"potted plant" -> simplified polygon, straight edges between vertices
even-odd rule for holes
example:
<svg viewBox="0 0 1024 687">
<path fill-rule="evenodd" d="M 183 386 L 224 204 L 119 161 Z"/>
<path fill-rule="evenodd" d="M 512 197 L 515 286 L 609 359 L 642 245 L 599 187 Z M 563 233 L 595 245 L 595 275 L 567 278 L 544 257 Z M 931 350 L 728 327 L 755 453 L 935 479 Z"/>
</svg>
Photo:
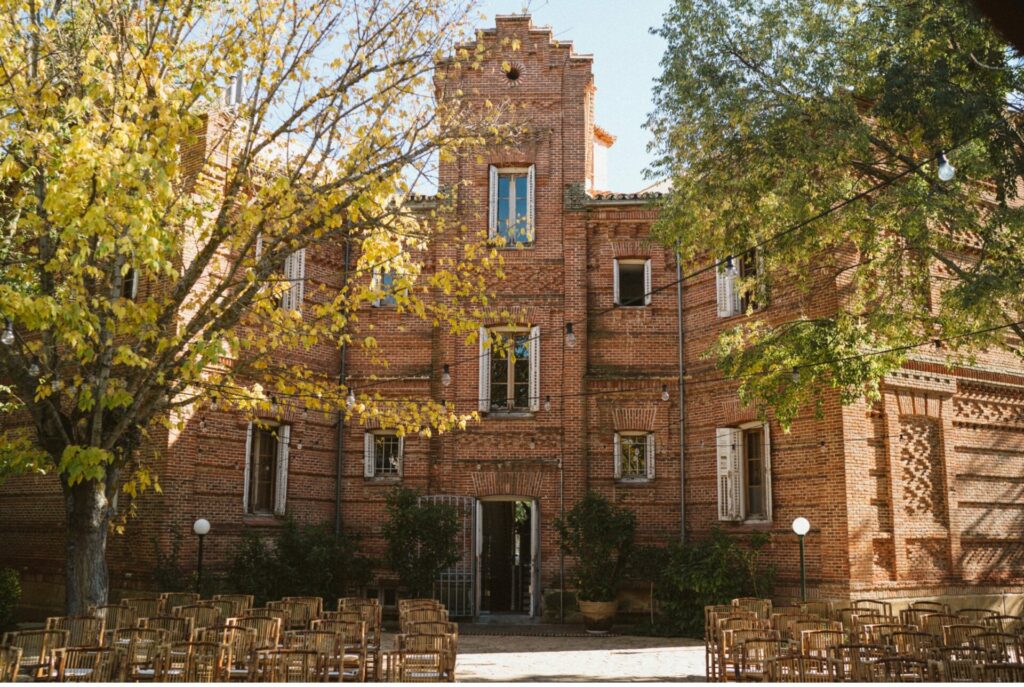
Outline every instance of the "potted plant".
<svg viewBox="0 0 1024 687">
<path fill-rule="evenodd" d="M 571 574 L 577 593 L 580 609 L 585 621 L 587 632 L 602 633 L 610 631 L 617 609 L 617 595 L 633 543 L 635 532 L 635 514 L 628 509 L 614 505 L 598 493 L 588 492 L 563 518 L 556 519 L 562 550 L 576 560 Z"/>
</svg>

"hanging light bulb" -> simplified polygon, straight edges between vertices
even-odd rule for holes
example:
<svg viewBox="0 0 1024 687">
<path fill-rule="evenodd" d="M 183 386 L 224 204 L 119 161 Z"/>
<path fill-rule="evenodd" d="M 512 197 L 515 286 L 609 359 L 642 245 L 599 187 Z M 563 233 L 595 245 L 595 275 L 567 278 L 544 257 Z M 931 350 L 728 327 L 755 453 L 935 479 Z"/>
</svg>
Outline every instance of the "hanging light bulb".
<svg viewBox="0 0 1024 687">
<path fill-rule="evenodd" d="M 726 276 L 735 277 L 739 276 L 739 272 L 735 264 L 734 257 L 733 259 L 733 255 L 727 256 L 725 263 L 726 264 L 725 271 Z"/>
<path fill-rule="evenodd" d="M 670 396 L 667 384 L 663 384 L 662 389 L 661 396 L 661 400 L 665 402 L 669 401 Z"/>
<path fill-rule="evenodd" d="M 793 367 L 791 375 L 793 383 L 798 383 L 800 379 L 800 375 L 798 367 Z"/>
<path fill-rule="evenodd" d="M 544 402 L 544 406 L 543 406 L 545 411 L 550 411 L 552 406 L 551 403 L 551 398 L 548 394 L 545 398 Z"/>
<path fill-rule="evenodd" d="M 40 372 L 40 368 L 38 364 L 34 361 L 28 366 L 28 374 L 34 378 L 39 376 Z"/>
<path fill-rule="evenodd" d="M 444 387 L 450 386 L 452 379 L 450 373 L 450 366 L 446 362 L 443 366 L 443 370 L 441 378 L 441 382 Z"/>
<path fill-rule="evenodd" d="M 303 450 L 303 444 L 301 440 L 296 444 L 296 449 L 299 451 Z"/>
<path fill-rule="evenodd" d="M 275 414 L 278 412 L 278 408 L 277 404 L 276 397 L 272 396 L 271 398 L 271 402 L 270 409 L 271 413 Z"/>
<path fill-rule="evenodd" d="M 301 419 L 305 421 L 308 417 L 308 409 L 304 406 L 301 412 Z"/>
<path fill-rule="evenodd" d="M 0 338 L 0 342 L 7 346 L 11 346 L 14 343 L 15 339 L 12 320 L 7 319 L 5 328 Z"/>
<path fill-rule="evenodd" d="M 346 399 L 346 403 L 349 408 L 353 408 L 356 402 L 356 398 L 353 390 L 350 388 Z"/>
<path fill-rule="evenodd" d="M 198 425 L 200 430 L 203 431 L 206 429 L 206 423 L 205 418 L 201 417 L 199 422 Z"/>
<path fill-rule="evenodd" d="M 576 344 L 576 337 L 573 330 L 573 324 L 568 322 L 565 326 L 566 334 L 565 340 L 566 344 L 569 348 L 574 348 Z"/>
<path fill-rule="evenodd" d="M 956 169 L 949 161 L 946 156 L 945 153 L 940 151 L 936 157 L 936 160 L 938 164 L 937 173 L 940 180 L 944 182 L 949 182 L 955 177 Z"/>
</svg>

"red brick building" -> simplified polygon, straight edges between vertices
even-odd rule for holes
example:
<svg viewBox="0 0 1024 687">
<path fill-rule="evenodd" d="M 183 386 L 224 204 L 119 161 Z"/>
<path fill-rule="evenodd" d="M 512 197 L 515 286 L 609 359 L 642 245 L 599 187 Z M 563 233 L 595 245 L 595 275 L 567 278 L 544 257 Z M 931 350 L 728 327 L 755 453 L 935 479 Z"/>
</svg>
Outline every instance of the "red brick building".
<svg viewBox="0 0 1024 687">
<path fill-rule="evenodd" d="M 273 532 L 286 512 L 300 520 L 333 522 L 360 536 L 370 552 L 380 552 L 385 493 L 398 483 L 462 508 L 465 558 L 442 581 L 447 603 L 468 615 L 490 612 L 549 613 L 564 578 L 553 520 L 591 488 L 635 510 L 643 543 L 699 536 L 717 526 L 733 533 L 770 533 L 769 558 L 779 569 L 782 594 L 795 591 L 798 543 L 789 526 L 795 516 L 808 517 L 807 574 L 811 595 L 836 598 L 961 596 L 957 605 L 1006 604 L 1006 611 L 1019 611 L 1024 571 L 1024 368 L 1009 355 L 981 355 L 971 367 L 948 368 L 941 351 L 919 350 L 901 371 L 885 380 L 882 403 L 841 406 L 837 395 L 826 397 L 823 419 L 803 415 L 787 434 L 739 403 L 735 383 L 724 381 L 703 354 L 721 331 L 747 316 L 778 322 L 837 308 L 844 284 L 825 280 L 811 298 L 780 286 L 759 305 L 735 295 L 728 276 L 711 271 L 675 287 L 678 271 L 674 252 L 649 239 L 658 193 L 616 194 L 605 191 L 606 150 L 615 140 L 595 123 L 592 60 L 520 16 L 507 16 L 481 35 L 491 55 L 481 69 L 461 74 L 466 98 L 514 103 L 530 132 L 515 145 L 479 151 L 440 165 L 440 188 L 455 191 L 455 219 L 506 239 L 503 279 L 492 284 L 498 306 L 512 311 L 515 320 L 485 322 L 481 338 L 501 337 L 516 348 L 514 359 L 397 312 L 386 299 L 361 314 L 359 327 L 372 331 L 391 366 L 383 373 L 366 353 L 325 346 L 302 354 L 309 365 L 395 398 L 439 398 L 462 413 L 478 409 L 483 419 L 463 432 L 401 439 L 384 431 L 283 407 L 276 433 L 260 431 L 246 417 L 205 407 L 194 412 L 184 431 L 167 437 L 158 469 L 164 494 L 146 498 L 124 537 L 113 537 L 109 556 L 115 588 L 145 584 L 156 545 L 167 551 L 180 537 L 182 561 L 195 560 L 190 523 L 203 516 L 214 525 L 205 550 L 210 566 L 223 565 L 244 531 Z M 0 564 L 22 567 L 33 599 L 58 604 L 63 551 L 59 495 L 53 478 L 25 477 L 0 486 Z M 308 252 L 287 269 L 306 280 L 305 294 L 340 285 L 346 269 L 341 249 Z M 460 243 L 440 241 L 431 246 L 425 265 L 459 255 Z M 424 211 L 437 205 L 433 198 L 418 198 Z"/>
</svg>

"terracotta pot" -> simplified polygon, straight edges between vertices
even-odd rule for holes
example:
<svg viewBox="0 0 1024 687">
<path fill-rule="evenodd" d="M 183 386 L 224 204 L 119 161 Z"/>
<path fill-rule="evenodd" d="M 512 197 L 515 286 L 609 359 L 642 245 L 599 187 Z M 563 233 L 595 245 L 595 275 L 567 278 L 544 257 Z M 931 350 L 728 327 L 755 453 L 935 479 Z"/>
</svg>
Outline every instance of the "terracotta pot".
<svg viewBox="0 0 1024 687">
<path fill-rule="evenodd" d="M 590 601 L 578 600 L 579 608 L 584 617 L 586 632 L 593 634 L 604 634 L 611 630 L 617 611 L 617 601 Z"/>
</svg>

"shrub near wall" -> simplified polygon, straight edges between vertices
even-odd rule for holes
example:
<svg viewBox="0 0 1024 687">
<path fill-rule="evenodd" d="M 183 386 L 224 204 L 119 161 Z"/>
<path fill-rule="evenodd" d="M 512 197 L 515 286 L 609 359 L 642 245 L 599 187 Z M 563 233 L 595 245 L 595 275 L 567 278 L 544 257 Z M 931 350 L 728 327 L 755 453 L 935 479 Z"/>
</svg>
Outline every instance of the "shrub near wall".
<svg viewBox="0 0 1024 687">
<path fill-rule="evenodd" d="M 14 569 L 8 568 L 0 568 L 0 633 L 15 629 L 15 610 L 21 596 L 20 577 Z"/>
<path fill-rule="evenodd" d="M 707 538 L 684 543 L 672 543 L 665 547 L 648 547 L 638 552 L 633 563 L 634 578 L 645 573 L 654 586 L 658 610 L 653 631 L 660 634 L 700 638 L 704 631 L 704 606 L 729 603 L 731 599 L 744 596 L 770 597 L 774 586 L 775 570 L 762 560 L 761 551 L 768 541 L 767 535 L 755 534 L 745 538 L 733 537 L 715 529 Z"/>
</svg>

